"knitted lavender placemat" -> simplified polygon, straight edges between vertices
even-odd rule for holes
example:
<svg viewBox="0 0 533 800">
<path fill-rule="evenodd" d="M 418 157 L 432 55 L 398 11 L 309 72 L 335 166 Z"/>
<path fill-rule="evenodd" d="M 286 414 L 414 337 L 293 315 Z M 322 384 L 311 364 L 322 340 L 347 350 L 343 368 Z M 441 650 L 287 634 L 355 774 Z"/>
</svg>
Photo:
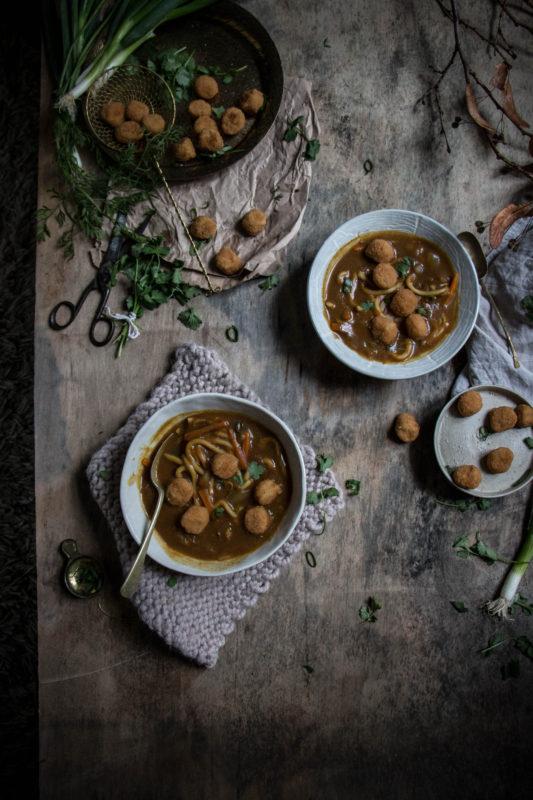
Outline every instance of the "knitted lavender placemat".
<svg viewBox="0 0 533 800">
<path fill-rule="evenodd" d="M 176 586 L 168 587 L 169 571 L 148 558 L 145 564 L 140 585 L 132 600 L 141 620 L 170 646 L 201 666 L 213 667 L 227 635 L 233 631 L 236 623 L 269 587 L 271 582 L 289 562 L 309 536 L 322 528 L 324 520 L 331 521 L 344 504 L 342 492 L 331 469 L 320 473 L 315 452 L 308 445 L 300 445 L 306 472 L 307 491 L 323 491 L 328 488 L 337 488 L 339 495 L 325 499 L 324 504 L 306 505 L 302 517 L 290 537 L 278 551 L 259 565 L 227 576 L 199 577 L 176 573 L 178 580 Z M 87 469 L 87 475 L 92 493 L 107 520 L 115 539 L 124 575 L 129 571 L 138 549 L 123 520 L 120 503 L 120 478 L 128 447 L 139 429 L 155 411 L 178 397 L 199 392 L 219 392 L 242 397 L 266 407 L 252 390 L 231 372 L 215 351 L 193 344 L 186 344 L 176 350 L 171 370 L 156 386 L 147 400 L 139 405 L 120 429 L 91 459 Z"/>
</svg>

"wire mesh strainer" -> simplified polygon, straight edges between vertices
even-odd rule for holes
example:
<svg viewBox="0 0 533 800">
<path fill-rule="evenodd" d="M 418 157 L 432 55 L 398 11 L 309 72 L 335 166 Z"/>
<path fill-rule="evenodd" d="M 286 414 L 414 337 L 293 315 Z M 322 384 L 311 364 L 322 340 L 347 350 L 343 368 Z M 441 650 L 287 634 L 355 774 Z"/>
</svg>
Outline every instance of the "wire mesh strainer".
<svg viewBox="0 0 533 800">
<path fill-rule="evenodd" d="M 118 102 L 126 106 L 133 100 L 143 102 L 149 109 L 150 113 L 161 115 L 165 121 L 165 130 L 170 130 L 174 124 L 176 108 L 172 91 L 164 79 L 154 71 L 144 67 L 135 65 L 129 65 L 107 70 L 87 93 L 85 105 L 85 115 L 89 129 L 94 137 L 106 151 L 112 155 L 125 151 L 129 145 L 116 140 L 114 128 L 101 119 L 101 106 L 111 102 Z M 191 235 L 158 161 L 154 156 L 153 161 L 160 178 L 176 213 L 182 225 L 212 294 L 220 289 L 213 286 L 194 240 Z M 142 149 L 142 140 L 136 145 Z"/>
</svg>

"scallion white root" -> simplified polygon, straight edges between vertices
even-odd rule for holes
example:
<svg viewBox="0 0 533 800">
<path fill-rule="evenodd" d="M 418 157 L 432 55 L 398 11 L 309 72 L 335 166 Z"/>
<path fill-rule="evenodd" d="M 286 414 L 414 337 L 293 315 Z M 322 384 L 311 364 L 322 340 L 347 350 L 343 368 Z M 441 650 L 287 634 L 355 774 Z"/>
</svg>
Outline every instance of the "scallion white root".
<svg viewBox="0 0 533 800">
<path fill-rule="evenodd" d="M 507 618 L 509 609 L 513 604 L 517 595 L 519 586 L 527 567 L 533 556 L 533 513 L 532 511 L 526 533 L 517 556 L 508 573 L 502 586 L 499 597 L 486 603 L 484 607 L 490 615 L 497 616 L 501 618 Z"/>
</svg>

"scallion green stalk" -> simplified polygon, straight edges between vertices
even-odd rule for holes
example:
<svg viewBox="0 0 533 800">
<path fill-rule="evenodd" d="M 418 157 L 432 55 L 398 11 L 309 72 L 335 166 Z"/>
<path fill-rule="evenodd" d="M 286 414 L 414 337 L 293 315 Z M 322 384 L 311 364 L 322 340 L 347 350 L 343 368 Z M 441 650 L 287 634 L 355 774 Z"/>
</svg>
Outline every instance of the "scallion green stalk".
<svg viewBox="0 0 533 800">
<path fill-rule="evenodd" d="M 515 561 L 509 571 L 501 588 L 499 597 L 494 600 L 488 602 L 485 607 L 489 614 L 505 618 L 517 595 L 519 586 L 528 565 L 533 557 L 533 513 L 532 511 L 526 533 Z"/>
</svg>

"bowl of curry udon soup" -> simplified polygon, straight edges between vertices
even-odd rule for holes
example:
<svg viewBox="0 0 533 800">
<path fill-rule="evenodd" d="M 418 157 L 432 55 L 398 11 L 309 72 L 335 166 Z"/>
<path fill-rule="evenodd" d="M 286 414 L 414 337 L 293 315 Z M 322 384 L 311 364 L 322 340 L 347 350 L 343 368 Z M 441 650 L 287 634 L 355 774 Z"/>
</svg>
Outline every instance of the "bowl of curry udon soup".
<svg viewBox="0 0 533 800">
<path fill-rule="evenodd" d="M 449 361 L 467 341 L 475 324 L 479 306 L 479 285 L 474 267 L 468 254 L 457 237 L 435 220 L 416 212 L 388 209 L 364 214 L 347 221 L 328 237 L 314 259 L 308 279 L 308 306 L 315 330 L 327 348 L 342 362 L 358 372 L 383 379 L 411 378 L 431 372 Z"/>
<path fill-rule="evenodd" d="M 251 401 L 223 394 L 204 393 L 181 397 L 155 412 L 136 434 L 128 450 L 121 477 L 120 495 L 122 511 L 127 526 L 136 543 L 141 544 L 156 506 L 157 492 L 151 480 L 151 466 L 158 448 L 163 444 L 162 454 L 157 463 L 157 477 L 164 490 L 164 499 L 148 551 L 149 556 L 164 567 L 191 575 L 212 576 L 232 573 L 255 565 L 272 555 L 288 538 L 296 526 L 305 505 L 305 471 L 302 456 L 294 435 L 278 416 Z"/>
</svg>

